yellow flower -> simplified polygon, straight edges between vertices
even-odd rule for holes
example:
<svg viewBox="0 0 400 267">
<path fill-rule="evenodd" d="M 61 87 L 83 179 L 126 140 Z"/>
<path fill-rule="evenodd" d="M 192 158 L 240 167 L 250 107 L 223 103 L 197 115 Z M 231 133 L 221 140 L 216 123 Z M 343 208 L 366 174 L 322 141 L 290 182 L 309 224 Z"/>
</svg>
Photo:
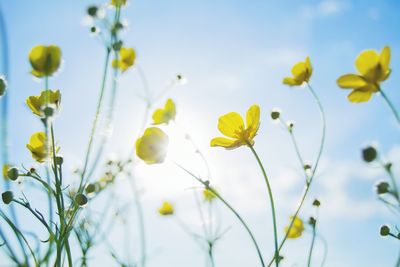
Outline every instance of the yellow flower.
<svg viewBox="0 0 400 267">
<path fill-rule="evenodd" d="M 55 72 L 57 71 L 60 65 L 61 61 L 61 51 L 59 47 L 54 45 L 47 46 L 40 45 L 33 47 L 29 54 L 29 60 L 32 67 L 31 74 L 37 77 L 51 76 Z"/>
<path fill-rule="evenodd" d="M 204 189 L 203 192 L 203 194 L 204 200 L 208 202 L 212 202 L 216 197 L 216 196 L 212 191 L 208 189 Z"/>
<path fill-rule="evenodd" d="M 41 163 L 45 161 L 47 157 L 48 152 L 47 154 L 46 141 L 47 137 L 45 133 L 43 132 L 38 132 L 31 135 L 29 144 L 25 145 L 30 151 L 32 154 L 32 158 L 37 161 Z"/>
<path fill-rule="evenodd" d="M 111 0 L 111 5 L 116 7 L 120 7 L 126 5 L 127 1 L 128 0 Z"/>
<path fill-rule="evenodd" d="M 374 50 L 366 50 L 360 53 L 355 62 L 356 68 L 359 74 L 346 74 L 340 77 L 337 81 L 338 86 L 345 89 L 354 89 L 348 96 L 349 102 L 358 103 L 369 101 L 373 93 L 380 91 L 380 83 L 388 78 L 391 72 L 389 67 L 390 61 L 390 48 L 386 45 L 382 50 L 380 55 Z"/>
<path fill-rule="evenodd" d="M 31 96 L 27 98 L 26 103 L 33 113 L 39 116 L 40 117 L 44 117 L 44 113 L 43 110 L 46 106 L 50 104 L 55 106 L 56 109 L 58 109 L 61 101 L 61 95 L 59 90 L 54 91 L 50 90 L 45 90 L 47 91 L 42 91 L 40 96 Z"/>
<path fill-rule="evenodd" d="M 310 79 L 312 75 L 313 69 L 309 57 L 307 57 L 305 61 L 306 62 L 300 62 L 294 65 L 291 71 L 293 75 L 293 77 L 287 77 L 283 79 L 283 83 L 290 86 L 297 86 L 301 85 L 305 82 L 309 82 Z"/>
<path fill-rule="evenodd" d="M 8 164 L 4 164 L 2 170 L 2 174 L 4 179 L 8 179 L 8 171 L 11 167 L 12 166 Z"/>
<path fill-rule="evenodd" d="M 155 125 L 156 125 L 164 123 L 168 124 L 169 122 L 170 121 L 175 119 L 176 113 L 176 108 L 174 102 L 171 100 L 173 99 L 168 99 L 165 104 L 164 108 L 157 109 L 153 114 L 152 117 L 154 126 Z"/>
<path fill-rule="evenodd" d="M 159 214 L 164 215 L 162 216 L 173 215 L 174 213 L 174 209 L 172 205 L 172 204 L 166 201 L 165 201 L 159 209 Z"/>
<path fill-rule="evenodd" d="M 162 163 L 166 157 L 169 140 L 168 136 L 160 129 L 156 127 L 150 127 L 145 130 L 143 135 L 136 141 L 136 155 L 148 164 Z"/>
<path fill-rule="evenodd" d="M 298 217 L 296 217 L 294 221 L 293 225 L 289 232 L 288 237 L 289 238 L 293 239 L 297 238 L 301 236 L 303 231 L 304 231 L 304 225 L 302 220 Z M 288 233 L 289 226 L 288 226 L 286 227 L 285 228 L 285 233 Z M 293 220 L 293 216 L 292 217 L 291 215 L 290 220 Z"/>
<path fill-rule="evenodd" d="M 124 72 L 130 67 L 134 65 L 136 57 L 136 54 L 133 48 L 124 48 L 124 47 L 120 49 L 119 54 L 119 59 L 117 60 L 113 60 L 112 65 L 114 68 L 118 68 L 123 72 Z"/>
<path fill-rule="evenodd" d="M 243 145 L 254 145 L 254 140 L 253 140 L 256 135 L 259 128 L 260 122 L 260 109 L 258 105 L 252 105 L 248 110 L 246 114 L 246 128 L 240 114 L 233 112 L 228 113 L 220 117 L 218 123 L 218 128 L 222 134 L 231 138 L 219 137 L 213 138 L 211 141 L 211 146 L 219 146 L 224 147 L 228 149 L 233 149 L 239 147 Z"/>
</svg>

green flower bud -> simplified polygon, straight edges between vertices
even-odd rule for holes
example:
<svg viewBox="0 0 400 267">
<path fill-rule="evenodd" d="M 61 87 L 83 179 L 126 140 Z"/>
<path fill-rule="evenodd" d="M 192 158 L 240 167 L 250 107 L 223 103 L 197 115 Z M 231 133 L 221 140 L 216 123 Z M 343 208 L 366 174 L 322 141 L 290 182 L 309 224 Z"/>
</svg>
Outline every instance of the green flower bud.
<svg viewBox="0 0 400 267">
<path fill-rule="evenodd" d="M 98 8 L 97 6 L 89 6 L 87 9 L 87 14 L 92 17 L 96 17 L 97 16 Z"/>
<path fill-rule="evenodd" d="M 85 190 L 87 194 L 94 193 L 96 191 L 96 187 L 95 184 L 88 184 Z"/>
<path fill-rule="evenodd" d="M 63 163 L 63 157 L 59 156 L 57 156 L 55 160 L 57 165 L 62 165 Z"/>
<path fill-rule="evenodd" d="M 19 174 L 19 172 L 17 168 L 13 167 L 9 169 L 7 173 L 7 177 L 11 180 L 14 181 L 18 178 Z"/>
<path fill-rule="evenodd" d="M 7 81 L 6 81 L 4 76 L 0 76 L 0 97 L 4 95 L 6 92 L 7 85 Z"/>
<path fill-rule="evenodd" d="M 83 205 L 87 204 L 88 200 L 86 196 L 83 194 L 77 194 L 75 197 L 75 201 L 79 206 L 83 206 Z"/>
<path fill-rule="evenodd" d="M 377 156 L 377 152 L 375 148 L 371 146 L 367 147 L 362 150 L 362 156 L 365 162 L 371 162 L 375 160 Z"/>
<path fill-rule="evenodd" d="M 278 120 L 280 117 L 280 110 L 278 109 L 273 109 L 271 112 L 271 118 L 274 120 Z"/>
<path fill-rule="evenodd" d="M 312 204 L 314 206 L 319 207 L 321 204 L 319 200 L 317 199 L 315 199 Z"/>
<path fill-rule="evenodd" d="M 2 194 L 2 198 L 3 202 L 7 205 L 12 202 L 14 198 L 13 193 L 12 191 L 7 191 L 3 193 Z"/>
<path fill-rule="evenodd" d="M 310 217 L 308 223 L 313 227 L 315 227 L 316 223 L 316 219 L 314 217 Z"/>
<path fill-rule="evenodd" d="M 389 183 L 383 181 L 383 182 L 378 183 L 376 186 L 376 191 L 378 195 L 384 194 L 389 192 L 390 191 L 390 187 Z"/>
<path fill-rule="evenodd" d="M 386 236 L 390 234 L 390 229 L 387 225 L 383 225 L 382 227 L 381 225 L 380 231 L 380 235 L 382 236 Z"/>
</svg>

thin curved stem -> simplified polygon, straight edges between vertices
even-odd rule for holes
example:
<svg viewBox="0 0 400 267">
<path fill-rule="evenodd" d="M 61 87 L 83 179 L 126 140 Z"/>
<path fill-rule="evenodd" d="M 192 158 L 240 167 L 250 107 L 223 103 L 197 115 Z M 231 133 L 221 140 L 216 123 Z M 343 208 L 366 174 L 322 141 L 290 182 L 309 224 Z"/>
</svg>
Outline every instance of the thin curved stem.
<svg viewBox="0 0 400 267">
<path fill-rule="evenodd" d="M 396 120 L 400 127 L 400 116 L 396 109 L 394 105 L 383 90 L 381 89 L 380 88 L 380 92 L 385 101 L 391 110 L 393 114 L 394 115 Z"/>
<path fill-rule="evenodd" d="M 318 234 L 317 233 L 317 237 L 322 241 L 324 249 L 323 256 L 321 263 L 321 267 L 323 267 L 325 264 L 327 258 L 328 252 L 328 247 L 326 239 L 322 236 Z"/>
<path fill-rule="evenodd" d="M 274 235 L 274 239 L 275 253 L 274 252 L 276 266 L 279 266 L 279 254 L 278 245 L 277 228 L 276 217 L 276 213 L 273 195 L 271 186 L 267 175 L 264 167 L 258 155 L 253 146 L 249 143 L 248 142 L 248 146 L 252 152 L 256 159 L 260 167 L 264 177 L 266 185 L 267 185 L 268 194 L 271 207 L 272 217 Z"/>
<path fill-rule="evenodd" d="M 208 181 L 204 181 L 182 166 L 176 163 L 174 164 L 187 173 L 200 183 L 205 186 L 205 188 L 209 190 L 227 207 L 236 217 L 245 229 L 250 237 L 252 241 L 258 255 L 259 260 L 262 267 L 265 267 L 265 264 L 262 255 L 261 251 L 255 238 L 253 234 L 248 226 L 244 220 L 236 210 L 220 195 L 217 191 L 210 187 L 209 183 Z"/>
<path fill-rule="evenodd" d="M 101 84 L 100 94 L 98 100 L 97 106 L 94 119 L 93 122 L 88 145 L 85 157 L 83 170 L 82 171 L 81 177 L 80 188 L 82 187 L 86 172 L 89 160 L 95 133 L 97 129 L 97 126 L 99 117 L 101 110 L 102 103 L 104 95 L 106 82 L 107 78 L 108 68 L 110 58 L 111 50 L 109 47 L 107 47 L 105 60 L 103 72 L 103 76 Z"/>
<path fill-rule="evenodd" d="M 320 101 L 318 96 L 309 83 L 307 83 L 310 92 L 319 110 L 322 125 L 321 132 L 321 139 L 319 148 L 314 167 L 312 169 L 311 175 L 310 175 L 307 183 L 306 184 L 300 199 L 299 203 L 295 212 L 292 220 L 289 225 L 288 230 L 285 235 L 279 246 L 278 251 L 280 252 L 288 237 L 288 234 L 293 226 L 295 218 L 297 217 L 304 203 L 309 191 L 312 182 L 315 176 L 321 157 L 324 148 L 326 136 L 326 122 L 325 113 L 322 105 Z M 274 257 L 269 263 L 268 266 L 271 266 L 275 259 Z M 297 142 L 294 142 L 294 146 L 297 147 Z M 306 172 L 303 167 L 306 177 L 308 176 Z M 296 141 L 293 136 L 292 140 Z M 302 159 L 300 156 L 299 160 L 302 161 Z"/>
<path fill-rule="evenodd" d="M 313 226 L 312 235 L 312 239 L 309 251 L 308 256 L 307 266 L 310 267 L 311 265 L 312 255 L 315 242 L 316 235 L 316 231 L 315 227 L 317 226 Z"/>
</svg>

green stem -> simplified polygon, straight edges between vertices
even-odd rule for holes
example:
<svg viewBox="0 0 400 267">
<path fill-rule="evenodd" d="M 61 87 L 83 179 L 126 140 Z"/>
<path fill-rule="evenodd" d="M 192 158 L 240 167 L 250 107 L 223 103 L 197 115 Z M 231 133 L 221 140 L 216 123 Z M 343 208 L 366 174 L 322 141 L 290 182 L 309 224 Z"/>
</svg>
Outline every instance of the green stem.
<svg viewBox="0 0 400 267">
<path fill-rule="evenodd" d="M 274 235 L 274 239 L 275 253 L 274 252 L 276 266 L 279 266 L 279 254 L 278 245 L 277 228 L 276 217 L 276 213 L 273 195 L 271 186 L 267 175 L 264 167 L 258 155 L 253 146 L 249 143 L 247 143 L 248 146 L 252 152 L 256 159 L 261 169 L 265 182 L 267 186 L 268 194 L 271 207 L 272 217 Z"/>
<path fill-rule="evenodd" d="M 253 234 L 248 226 L 244 220 L 234 208 L 215 190 L 211 188 L 208 181 L 204 181 L 185 168 L 180 165 L 176 163 L 175 163 L 178 167 L 187 173 L 200 183 L 205 186 L 205 188 L 209 190 L 227 207 L 236 217 L 240 222 L 247 232 L 251 239 L 258 255 L 259 260 L 262 267 L 265 267 L 265 264 L 262 255 L 261 251 L 255 238 Z"/>
<path fill-rule="evenodd" d="M 101 84 L 100 94 L 98 100 L 95 116 L 93 122 L 88 145 L 84 162 L 84 166 L 82 171 L 80 184 L 79 189 L 82 187 L 86 172 L 89 160 L 95 133 L 97 128 L 98 121 L 101 110 L 102 103 L 104 95 L 106 82 L 107 78 L 108 68 L 110 57 L 111 52 L 111 48 L 107 47 L 105 60 L 103 72 L 103 76 Z"/>
<path fill-rule="evenodd" d="M 391 110 L 398 124 L 400 125 L 400 116 L 396 109 L 394 105 L 383 90 L 381 89 L 380 88 L 380 92 L 387 104 Z"/>
<path fill-rule="evenodd" d="M 309 191 L 312 182 L 314 178 L 321 158 L 325 143 L 326 135 L 326 122 L 325 113 L 322 105 L 320 101 L 318 96 L 309 83 L 307 83 L 308 88 L 319 110 L 322 126 L 321 135 L 321 139 L 319 148 L 314 167 L 313 166 L 311 174 L 309 177 L 302 195 L 301 195 L 299 203 L 291 221 L 289 225 L 288 230 L 285 235 L 279 246 L 278 252 L 280 252 L 288 237 L 288 235 L 292 227 L 293 227 L 295 218 L 297 217 L 304 203 Z M 293 133 L 289 131 L 292 139 L 298 156 L 300 161 L 302 161 L 301 153 L 297 153 L 299 151 L 296 140 L 294 137 Z M 268 267 L 272 265 L 275 260 L 275 257 L 269 262 Z M 306 170 L 302 168 L 306 177 L 308 177 Z"/>
<path fill-rule="evenodd" d="M 209 247 L 208 252 L 211 265 L 211 267 L 215 267 L 215 263 L 213 253 L 213 243 L 209 243 Z"/>
<path fill-rule="evenodd" d="M 309 251 L 308 258 L 307 266 L 310 267 L 311 265 L 312 254 L 314 246 L 316 235 L 316 226 L 313 226 L 312 235 L 312 239 Z"/>
</svg>

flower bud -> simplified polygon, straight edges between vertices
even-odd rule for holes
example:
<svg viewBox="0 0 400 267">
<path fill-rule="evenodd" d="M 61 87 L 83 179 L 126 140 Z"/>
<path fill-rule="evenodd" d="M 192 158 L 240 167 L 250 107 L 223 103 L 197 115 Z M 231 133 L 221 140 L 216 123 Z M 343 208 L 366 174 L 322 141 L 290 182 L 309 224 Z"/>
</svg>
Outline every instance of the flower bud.
<svg viewBox="0 0 400 267">
<path fill-rule="evenodd" d="M 280 116 L 281 111 L 280 110 L 275 108 L 275 110 L 274 108 L 271 112 L 271 116 L 272 120 L 277 120 L 281 117 Z"/>
<path fill-rule="evenodd" d="M 0 76 L 0 97 L 4 95 L 6 93 L 7 83 L 7 82 L 4 76 Z"/>
<path fill-rule="evenodd" d="M 13 193 L 12 191 L 7 191 L 3 193 L 2 194 L 2 199 L 4 203 L 5 204 L 7 205 L 12 202 L 14 198 Z"/>
<path fill-rule="evenodd" d="M 390 234 L 390 229 L 387 225 L 383 225 L 382 227 L 381 225 L 380 231 L 380 235 L 382 236 L 386 236 Z"/>
<path fill-rule="evenodd" d="M 10 168 L 9 168 L 7 172 L 7 176 L 10 180 L 14 181 L 18 178 L 19 174 L 18 169 L 14 167 Z"/>
<path fill-rule="evenodd" d="M 98 8 L 97 6 L 89 6 L 87 9 L 87 14 L 92 17 L 96 17 L 97 16 Z"/>
<path fill-rule="evenodd" d="M 55 160 L 57 162 L 54 162 L 58 165 L 62 165 L 63 163 L 63 157 L 59 156 L 57 156 Z"/>
<path fill-rule="evenodd" d="M 95 184 L 88 184 L 85 190 L 87 194 L 94 193 L 96 191 L 96 187 Z"/>
<path fill-rule="evenodd" d="M 88 200 L 86 196 L 83 194 L 77 194 L 75 197 L 75 201 L 79 206 L 83 206 L 83 205 L 87 204 Z"/>
<path fill-rule="evenodd" d="M 367 147 L 362 150 L 362 156 L 364 161 L 369 163 L 375 160 L 377 156 L 377 152 L 375 148 L 371 146 Z"/>
<path fill-rule="evenodd" d="M 314 217 L 310 217 L 308 223 L 313 227 L 315 227 L 316 223 L 316 219 Z"/>
<path fill-rule="evenodd" d="M 313 206 L 318 207 L 321 205 L 320 201 L 317 199 L 315 199 L 312 204 Z"/>
<path fill-rule="evenodd" d="M 379 195 L 384 194 L 389 192 L 390 187 L 389 183 L 388 183 L 384 181 L 381 182 L 376 185 L 376 193 Z"/>
<path fill-rule="evenodd" d="M 287 121 L 286 124 L 289 131 L 292 131 L 294 127 L 294 122 L 292 121 Z"/>
</svg>

